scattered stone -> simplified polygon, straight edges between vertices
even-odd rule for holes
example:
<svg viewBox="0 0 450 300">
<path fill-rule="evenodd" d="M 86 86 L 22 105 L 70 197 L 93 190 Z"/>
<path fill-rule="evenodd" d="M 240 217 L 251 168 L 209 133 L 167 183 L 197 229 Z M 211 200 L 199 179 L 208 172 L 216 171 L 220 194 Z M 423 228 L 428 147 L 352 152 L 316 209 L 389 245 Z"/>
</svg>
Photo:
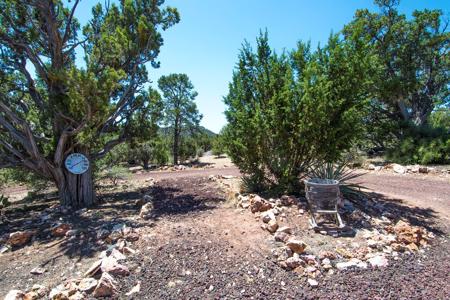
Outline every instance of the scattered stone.
<svg viewBox="0 0 450 300">
<path fill-rule="evenodd" d="M 114 248 L 111 251 L 110 257 L 111 256 L 117 260 L 118 261 L 125 260 L 126 258 L 127 257 L 118 250 Z"/>
<path fill-rule="evenodd" d="M 20 299 L 27 300 L 37 300 L 41 298 L 37 292 L 33 291 L 30 291 L 26 293 L 23 298 Z"/>
<path fill-rule="evenodd" d="M 395 173 L 404 174 L 408 171 L 407 170 L 404 166 L 397 164 L 393 164 L 392 167 Z"/>
<path fill-rule="evenodd" d="M 76 291 L 74 294 L 69 297 L 69 300 L 82 300 L 86 299 L 86 298 L 83 293 L 79 292 L 81 291 Z"/>
<path fill-rule="evenodd" d="M 140 288 L 141 286 L 139 281 L 130 291 L 125 294 L 128 296 L 132 296 L 130 295 L 136 294 L 140 292 Z"/>
<path fill-rule="evenodd" d="M 31 231 L 16 231 L 18 232 L 11 233 L 9 236 L 7 243 L 8 244 L 14 247 L 22 246 L 30 241 L 33 235 L 33 232 Z"/>
<path fill-rule="evenodd" d="M 139 217 L 145 220 L 151 218 L 152 213 L 154 206 L 153 208 L 153 203 L 150 202 L 143 205 L 139 214 Z"/>
<path fill-rule="evenodd" d="M 129 270 L 126 266 L 119 264 L 117 260 L 114 257 L 110 256 L 109 257 L 103 258 L 101 264 L 101 268 L 102 272 L 111 274 L 112 275 L 122 276 L 126 276 L 130 274 Z"/>
<path fill-rule="evenodd" d="M 293 238 L 292 238 L 288 240 L 286 244 L 294 253 L 298 253 L 299 254 L 303 253 L 305 249 L 307 246 L 304 242 Z"/>
<path fill-rule="evenodd" d="M 340 262 L 336 264 L 336 268 L 339 270 L 345 270 L 351 267 L 357 267 L 365 269 L 367 268 L 367 263 L 361 261 L 361 260 L 353 258 L 353 259 L 350 260 L 345 262 Z"/>
<path fill-rule="evenodd" d="M 11 250 L 11 248 L 6 245 L 2 245 L 4 246 L 0 246 L 0 254 L 3 254 Z"/>
<path fill-rule="evenodd" d="M 35 267 L 37 268 L 33 268 L 30 272 L 30 274 L 35 275 L 40 275 L 46 272 L 46 269 L 39 267 Z"/>
<path fill-rule="evenodd" d="M 105 272 L 106 273 L 103 273 L 99 281 L 97 286 L 94 291 L 93 294 L 94 297 L 112 297 L 116 295 L 118 291 L 116 286 L 116 282 L 113 277 L 109 274 Z"/>
<path fill-rule="evenodd" d="M 279 225 L 278 224 L 276 220 L 272 219 L 272 221 L 271 219 L 267 225 L 267 230 L 272 233 L 275 233 L 277 230 Z"/>
<path fill-rule="evenodd" d="M 66 237 L 70 237 L 75 236 L 78 234 L 78 230 L 68 230 L 65 235 Z"/>
<path fill-rule="evenodd" d="M 287 226 L 285 226 L 278 228 L 277 232 L 278 231 L 279 232 L 283 232 L 288 234 L 292 234 L 293 232 L 292 228 Z"/>
<path fill-rule="evenodd" d="M 95 262 L 94 262 L 89 269 L 85 272 L 84 277 L 89 277 L 94 275 L 101 269 L 102 261 L 103 260 L 99 260 Z"/>
<path fill-rule="evenodd" d="M 335 260 L 336 258 L 336 254 L 330 251 L 323 251 L 319 254 L 319 258 L 323 260 L 324 259 L 326 258 L 330 260 Z"/>
<path fill-rule="evenodd" d="M 274 237 L 275 241 L 279 242 L 283 242 L 283 243 L 287 242 L 287 241 L 290 237 L 289 235 L 284 232 L 276 232 L 274 235 Z"/>
<path fill-rule="evenodd" d="M 320 284 L 314 279 L 309 278 L 308 281 L 309 285 L 312 287 L 316 287 Z"/>
<path fill-rule="evenodd" d="M 264 223 L 268 223 L 272 220 L 276 220 L 275 213 L 274 215 L 273 211 L 269 210 L 270 211 L 263 212 L 260 217 L 261 219 Z"/>
<path fill-rule="evenodd" d="M 261 212 L 266 211 L 272 208 L 272 204 L 269 202 L 263 199 L 259 196 L 258 195 L 254 195 L 252 199 L 251 197 L 250 204 L 250 208 L 252 213 Z"/>
<path fill-rule="evenodd" d="M 82 292 L 88 293 L 89 294 L 93 292 L 96 287 L 98 283 L 99 282 L 95 279 L 90 277 L 88 278 L 84 278 L 80 281 L 78 285 L 78 289 Z"/>
<path fill-rule="evenodd" d="M 294 269 L 302 265 L 303 263 L 303 262 L 299 257 L 293 256 L 285 260 L 285 263 L 288 268 L 293 269 Z"/>
<path fill-rule="evenodd" d="M 69 298 L 69 292 L 66 290 L 64 285 L 62 284 L 59 285 L 51 290 L 49 294 L 49 299 L 54 300 L 68 300 Z"/>
<path fill-rule="evenodd" d="M 51 229 L 51 234 L 56 237 L 61 237 L 65 236 L 68 231 L 71 230 L 71 226 L 70 225 L 66 223 L 62 223 L 62 224 L 57 225 Z"/>
<path fill-rule="evenodd" d="M 24 298 L 25 294 L 23 291 L 19 290 L 10 290 L 6 296 L 5 296 L 4 300 L 22 300 Z"/>
<path fill-rule="evenodd" d="M 368 260 L 372 267 L 384 267 L 388 266 L 388 260 L 382 255 L 378 255 L 373 257 Z"/>
<path fill-rule="evenodd" d="M 424 167 L 419 167 L 419 173 L 424 173 L 425 174 L 429 172 L 429 169 L 427 167 L 423 166 Z"/>
<path fill-rule="evenodd" d="M 294 204 L 295 204 L 296 200 L 293 196 L 283 195 L 280 199 L 282 207 L 283 206 L 290 206 Z"/>
<path fill-rule="evenodd" d="M 367 166 L 367 170 L 375 170 L 376 166 L 374 164 L 370 164 Z"/>
</svg>

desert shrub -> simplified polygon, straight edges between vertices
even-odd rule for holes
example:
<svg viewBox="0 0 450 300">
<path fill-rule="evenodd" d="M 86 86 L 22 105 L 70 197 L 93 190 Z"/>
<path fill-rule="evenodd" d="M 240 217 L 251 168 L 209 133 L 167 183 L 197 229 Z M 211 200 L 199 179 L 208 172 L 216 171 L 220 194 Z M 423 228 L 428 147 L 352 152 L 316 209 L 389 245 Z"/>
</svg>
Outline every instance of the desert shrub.
<svg viewBox="0 0 450 300">
<path fill-rule="evenodd" d="M 214 139 L 212 145 L 212 154 L 218 157 L 219 157 L 226 152 L 226 147 L 224 139 L 223 134 L 218 134 Z"/>
<path fill-rule="evenodd" d="M 255 189 L 268 189 L 282 191 L 291 191 L 298 188 L 299 177 L 307 171 L 311 163 L 316 160 L 335 161 L 340 157 L 342 152 L 349 149 L 362 132 L 362 117 L 367 103 L 365 73 L 369 68 L 368 58 L 340 43 L 336 36 L 332 36 L 325 48 L 312 52 L 308 44 L 299 43 L 297 49 L 291 53 L 278 55 L 271 50 L 268 44 L 267 34 L 258 37 L 256 52 L 247 42 L 240 53 L 238 63 L 229 86 L 229 93 L 224 99 L 228 124 L 223 134 L 228 153 L 233 161 L 244 174 L 244 182 Z"/>
<path fill-rule="evenodd" d="M 165 140 L 160 138 L 155 138 L 155 139 L 141 143 L 137 145 L 130 149 L 129 156 L 133 158 L 134 160 L 142 163 L 144 169 L 149 169 L 149 163 L 160 165 L 168 164 L 167 163 L 169 160 L 169 147 Z"/>
<path fill-rule="evenodd" d="M 38 192 L 43 190 L 47 188 L 51 183 L 47 180 L 29 171 L 22 168 L 8 168 L 0 170 L 0 187 L 4 185 L 8 185 L 23 184 L 33 191 Z"/>
<path fill-rule="evenodd" d="M 428 125 L 418 126 L 411 124 L 406 124 L 403 129 L 402 135 L 395 147 L 389 149 L 388 154 L 389 159 L 396 162 L 406 164 L 412 164 L 416 163 L 421 164 L 450 164 L 450 133 L 443 128 L 434 128 Z"/>
<path fill-rule="evenodd" d="M 104 171 L 103 175 L 103 179 L 105 179 L 110 180 L 111 184 L 115 186 L 116 186 L 119 180 L 125 180 L 129 179 L 131 175 L 129 170 L 126 168 L 122 166 L 112 166 Z"/>
</svg>

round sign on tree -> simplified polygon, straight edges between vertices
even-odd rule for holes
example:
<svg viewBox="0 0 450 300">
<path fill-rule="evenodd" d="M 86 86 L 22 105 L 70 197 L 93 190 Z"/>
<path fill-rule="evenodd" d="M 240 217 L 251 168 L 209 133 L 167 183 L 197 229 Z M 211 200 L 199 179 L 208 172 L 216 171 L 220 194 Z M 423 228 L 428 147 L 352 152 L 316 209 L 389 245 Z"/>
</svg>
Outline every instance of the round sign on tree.
<svg viewBox="0 0 450 300">
<path fill-rule="evenodd" d="M 72 153 L 67 157 L 65 161 L 65 165 L 68 171 L 74 174 L 80 175 L 81 174 L 85 173 L 89 168 L 89 162 L 88 158 L 84 155 L 80 153 Z"/>
</svg>

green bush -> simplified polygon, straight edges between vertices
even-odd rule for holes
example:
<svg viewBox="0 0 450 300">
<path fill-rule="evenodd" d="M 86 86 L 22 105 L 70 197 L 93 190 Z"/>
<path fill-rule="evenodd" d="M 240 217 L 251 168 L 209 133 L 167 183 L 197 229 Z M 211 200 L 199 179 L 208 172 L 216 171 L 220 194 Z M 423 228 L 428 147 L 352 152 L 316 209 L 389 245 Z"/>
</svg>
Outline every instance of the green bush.
<svg viewBox="0 0 450 300">
<path fill-rule="evenodd" d="M 428 126 L 423 126 L 419 127 L 411 126 L 404 132 L 404 136 L 400 139 L 396 147 L 389 149 L 388 154 L 389 159 L 396 162 L 406 164 L 450 164 L 450 135 L 442 128 L 432 128 Z"/>
<path fill-rule="evenodd" d="M 219 157 L 226 152 L 226 147 L 223 135 L 223 133 L 218 135 L 214 138 L 212 145 L 212 154 L 218 157 Z"/>
<path fill-rule="evenodd" d="M 334 36 L 330 37 L 329 44 L 324 48 L 312 53 L 308 44 L 299 43 L 297 49 L 291 53 L 278 55 L 270 50 L 267 34 L 258 37 L 256 52 L 247 43 L 240 52 L 238 64 L 229 87 L 229 93 L 224 99 L 228 124 L 223 133 L 227 151 L 233 161 L 244 174 L 244 182 L 255 190 L 268 189 L 280 191 L 295 191 L 298 187 L 299 177 L 307 171 L 311 163 L 316 160 L 335 161 L 340 157 L 342 152 L 348 150 L 362 133 L 362 120 L 368 100 L 365 91 L 368 83 L 364 80 L 370 63 L 367 57 L 347 48 Z"/>
<path fill-rule="evenodd" d="M 121 180 L 125 180 L 129 179 L 131 175 L 129 170 L 127 168 L 120 166 L 113 166 L 105 170 L 103 177 L 103 178 L 111 181 L 112 185 L 117 186 L 118 181 Z"/>
</svg>

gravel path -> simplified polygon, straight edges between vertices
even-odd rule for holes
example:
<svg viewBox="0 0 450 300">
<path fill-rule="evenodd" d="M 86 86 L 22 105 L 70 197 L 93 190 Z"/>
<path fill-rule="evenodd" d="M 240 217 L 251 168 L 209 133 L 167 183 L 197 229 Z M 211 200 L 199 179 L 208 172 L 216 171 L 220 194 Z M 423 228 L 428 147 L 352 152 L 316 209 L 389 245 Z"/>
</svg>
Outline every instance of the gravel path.
<svg viewBox="0 0 450 300">
<path fill-rule="evenodd" d="M 436 239 L 432 248 L 422 253 L 400 256 L 400 260 L 390 262 L 390 266 L 384 269 L 350 270 L 320 279 L 318 287 L 310 287 L 305 278 L 299 277 L 293 272 L 285 271 L 273 262 L 267 247 L 267 234 L 258 228 L 251 214 L 246 211 L 242 213 L 235 209 L 226 207 L 221 197 L 210 197 L 212 191 L 206 178 L 194 177 L 182 179 L 178 178 L 162 179 L 153 193 L 157 203 L 172 202 L 172 209 L 160 212 L 154 228 L 148 229 L 148 233 L 135 245 L 140 252 L 131 261 L 132 275 L 121 279 L 121 297 L 139 281 L 141 285 L 141 293 L 136 295 L 135 299 L 388 299 L 448 299 L 450 294 L 450 250 L 447 236 Z M 167 205 L 156 206 L 162 208 Z"/>
<path fill-rule="evenodd" d="M 353 181 L 367 188 L 371 191 L 393 199 L 406 201 L 409 204 L 423 208 L 429 208 L 433 210 L 449 221 L 450 221 L 450 178 L 442 178 L 430 175 L 423 176 L 421 175 L 404 175 L 392 174 L 385 172 L 363 172 L 361 176 Z M 205 177 L 211 175 L 225 175 L 240 176 L 239 170 L 235 167 L 229 167 L 225 168 L 195 169 L 174 172 L 164 171 L 151 172 L 139 175 L 135 175 L 137 179 L 152 177 L 159 180 L 163 179 L 191 177 Z"/>
</svg>

